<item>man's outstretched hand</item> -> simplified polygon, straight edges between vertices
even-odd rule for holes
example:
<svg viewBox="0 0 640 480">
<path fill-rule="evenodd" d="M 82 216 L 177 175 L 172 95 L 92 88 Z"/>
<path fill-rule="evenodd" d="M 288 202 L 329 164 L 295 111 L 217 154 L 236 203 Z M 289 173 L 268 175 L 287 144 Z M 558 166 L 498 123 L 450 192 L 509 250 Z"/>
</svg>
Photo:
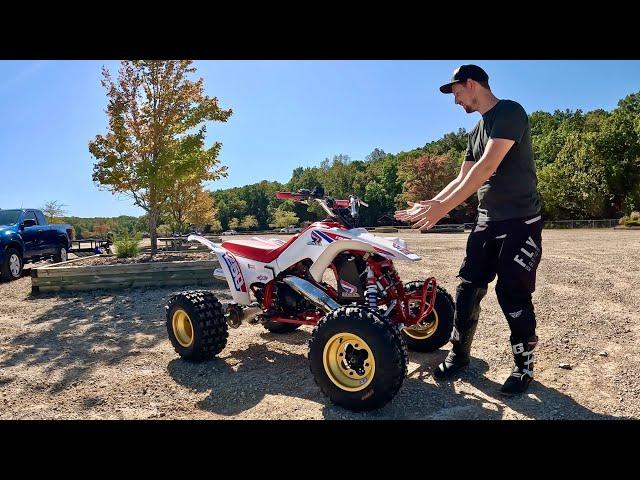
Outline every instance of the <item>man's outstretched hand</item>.
<svg viewBox="0 0 640 480">
<path fill-rule="evenodd" d="M 417 202 L 408 202 L 410 209 L 400 210 L 396 211 L 394 216 L 397 220 L 409 222 L 413 223 L 412 228 L 417 229 L 423 232 L 432 228 L 438 221 L 447 216 L 448 211 L 441 200 L 424 200 Z"/>
<path fill-rule="evenodd" d="M 412 222 L 419 214 L 424 212 L 426 208 L 421 205 L 422 202 L 407 202 L 410 207 L 409 209 L 401 210 L 396 211 L 394 217 L 395 219 L 407 222 Z"/>
</svg>

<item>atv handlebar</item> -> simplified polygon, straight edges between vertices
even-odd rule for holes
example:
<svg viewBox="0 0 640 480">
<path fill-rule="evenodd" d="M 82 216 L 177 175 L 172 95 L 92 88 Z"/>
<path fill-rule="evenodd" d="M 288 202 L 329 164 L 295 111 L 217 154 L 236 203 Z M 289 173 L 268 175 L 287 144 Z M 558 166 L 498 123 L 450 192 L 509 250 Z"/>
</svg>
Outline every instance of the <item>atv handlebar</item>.
<svg viewBox="0 0 640 480">
<path fill-rule="evenodd" d="M 276 192 L 276 198 L 284 200 L 291 200 L 296 202 L 305 203 L 309 200 L 314 200 L 332 217 L 336 217 L 342 221 L 346 226 L 353 227 L 357 221 L 359 207 L 362 206 L 368 207 L 369 205 L 354 195 L 350 195 L 349 200 L 337 199 L 333 199 L 324 195 L 324 189 L 321 187 L 317 187 L 312 190 L 306 189 L 301 189 L 297 192 Z"/>
<path fill-rule="evenodd" d="M 302 189 L 297 192 L 286 192 L 280 191 L 276 192 L 276 199 L 289 200 L 301 202 L 311 199 L 324 200 L 328 201 L 328 204 L 338 208 L 350 208 L 353 203 L 367 207 L 370 206 L 369 205 L 357 197 L 352 195 L 349 200 L 343 199 L 332 199 L 328 197 L 316 195 L 312 192 L 306 189 Z"/>
<path fill-rule="evenodd" d="M 282 192 L 278 191 L 277 193 L 276 191 L 276 198 L 279 199 L 285 200 L 302 201 L 306 200 L 308 198 L 301 194 L 297 194 L 290 192 Z"/>
</svg>

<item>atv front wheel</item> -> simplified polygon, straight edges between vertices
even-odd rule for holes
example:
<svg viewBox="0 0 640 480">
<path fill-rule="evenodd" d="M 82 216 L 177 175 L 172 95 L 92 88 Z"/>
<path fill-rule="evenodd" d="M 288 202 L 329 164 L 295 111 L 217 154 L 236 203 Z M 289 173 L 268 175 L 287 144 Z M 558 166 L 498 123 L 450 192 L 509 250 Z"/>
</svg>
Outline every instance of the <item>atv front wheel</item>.
<svg viewBox="0 0 640 480">
<path fill-rule="evenodd" d="M 402 335 L 410 350 L 422 352 L 429 352 L 434 351 L 445 345 L 449 340 L 453 327 L 455 308 L 454 302 L 450 294 L 441 286 L 437 286 L 435 304 L 433 310 L 424 320 L 402 330 Z M 414 281 L 406 284 L 404 288 L 406 293 L 410 293 L 422 291 L 423 281 Z M 409 306 L 413 311 L 419 312 L 421 305 L 421 300 L 410 302 Z"/>
<path fill-rule="evenodd" d="M 211 292 L 202 290 L 194 290 L 180 293 L 171 297 L 166 307 L 166 325 L 169 338 L 176 352 L 185 360 L 196 362 L 212 359 L 226 347 L 228 335 L 228 327 L 222 305 Z"/>
<path fill-rule="evenodd" d="M 408 355 L 406 344 L 396 328 L 367 309 L 357 307 L 343 306 L 329 313 L 317 324 L 312 333 L 309 343 L 309 354 L 310 368 L 316 382 L 322 391 L 333 403 L 354 411 L 365 411 L 379 408 L 391 401 L 400 388 L 407 373 Z"/>
</svg>

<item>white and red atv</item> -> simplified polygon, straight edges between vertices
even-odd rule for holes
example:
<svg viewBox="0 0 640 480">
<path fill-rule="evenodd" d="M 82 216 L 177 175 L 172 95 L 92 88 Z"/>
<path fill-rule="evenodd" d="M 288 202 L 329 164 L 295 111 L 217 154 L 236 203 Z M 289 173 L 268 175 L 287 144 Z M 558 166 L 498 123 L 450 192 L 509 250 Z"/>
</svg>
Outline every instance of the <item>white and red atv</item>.
<svg viewBox="0 0 640 480">
<path fill-rule="evenodd" d="M 277 198 L 304 202 L 317 201 L 329 215 L 326 220 L 314 223 L 288 240 L 257 238 L 225 241 L 219 245 L 196 235 L 188 237 L 206 245 L 216 254 L 222 268 L 215 269 L 214 277 L 228 281 L 233 302 L 224 305 L 208 290 L 182 292 L 171 297 L 166 307 L 168 335 L 178 354 L 186 360 L 201 361 L 213 358 L 227 345 L 228 327 L 237 328 L 243 321 L 262 324 L 273 333 L 288 333 L 303 325 L 315 325 L 310 338 L 308 356 L 312 373 L 322 392 L 335 403 L 352 410 L 369 410 L 381 407 L 390 401 L 399 390 L 406 375 L 408 360 L 407 347 L 422 352 L 433 351 L 447 343 L 453 326 L 454 306 L 452 298 L 433 278 L 403 284 L 394 266 L 394 261 L 417 261 L 422 258 L 408 250 L 404 240 L 377 236 L 357 226 L 358 208 L 367 204 L 352 196 L 349 201 L 326 198 L 320 186 L 312 191 L 302 190 L 296 193 L 277 192 Z M 322 281 L 326 271 L 328 282 Z"/>
</svg>

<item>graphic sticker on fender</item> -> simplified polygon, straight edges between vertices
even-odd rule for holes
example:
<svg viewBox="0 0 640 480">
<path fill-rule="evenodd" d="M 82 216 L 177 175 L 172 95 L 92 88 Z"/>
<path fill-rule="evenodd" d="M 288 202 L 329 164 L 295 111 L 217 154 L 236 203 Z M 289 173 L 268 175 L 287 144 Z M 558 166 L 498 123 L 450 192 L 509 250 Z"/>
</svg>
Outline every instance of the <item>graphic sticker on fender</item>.
<svg viewBox="0 0 640 480">
<path fill-rule="evenodd" d="M 247 288 L 239 265 L 237 261 L 233 255 L 227 252 L 222 255 L 229 269 L 234 282 L 234 286 L 237 291 L 247 292 Z"/>
<path fill-rule="evenodd" d="M 320 230 L 311 230 L 311 241 L 306 243 L 309 245 L 321 245 L 323 240 L 329 244 L 336 240 L 349 239 L 349 237 L 344 236 L 333 233 L 328 232 L 324 232 Z"/>
<path fill-rule="evenodd" d="M 343 292 L 343 296 L 354 297 L 359 297 L 358 291 L 357 287 L 344 280 L 340 280 L 340 284 L 342 288 Z"/>
<path fill-rule="evenodd" d="M 308 244 L 306 245 L 313 245 L 320 246 L 322 242 L 322 239 L 319 234 L 317 230 L 312 230 L 311 233 L 311 241 L 306 243 Z"/>
</svg>

